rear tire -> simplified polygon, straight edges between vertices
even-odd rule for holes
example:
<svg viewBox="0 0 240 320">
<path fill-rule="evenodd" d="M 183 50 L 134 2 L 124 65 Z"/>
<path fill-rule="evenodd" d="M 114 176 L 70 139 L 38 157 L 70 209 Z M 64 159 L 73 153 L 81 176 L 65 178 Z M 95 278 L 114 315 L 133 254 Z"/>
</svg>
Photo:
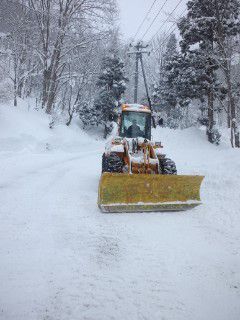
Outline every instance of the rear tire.
<svg viewBox="0 0 240 320">
<path fill-rule="evenodd" d="M 168 158 L 164 158 L 159 160 L 160 164 L 161 171 L 163 175 L 177 175 L 177 171 L 175 162 Z"/>
<path fill-rule="evenodd" d="M 123 173 L 124 162 L 123 161 L 121 157 L 119 157 L 117 153 L 110 153 L 110 155 L 106 155 L 105 152 L 102 157 L 102 173 L 106 172 L 115 173 Z"/>
</svg>

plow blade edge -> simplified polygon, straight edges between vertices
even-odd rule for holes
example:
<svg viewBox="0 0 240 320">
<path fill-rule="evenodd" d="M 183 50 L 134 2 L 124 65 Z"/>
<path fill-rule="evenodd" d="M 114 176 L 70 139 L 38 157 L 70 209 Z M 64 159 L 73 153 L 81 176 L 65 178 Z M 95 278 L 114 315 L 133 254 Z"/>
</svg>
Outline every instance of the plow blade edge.
<svg viewBox="0 0 240 320">
<path fill-rule="evenodd" d="M 193 208 L 201 204 L 200 195 L 200 189 L 204 176 L 169 175 L 158 175 L 136 174 L 103 173 L 99 184 L 98 201 L 98 207 L 104 212 L 137 212 L 170 211 L 182 211 Z"/>
</svg>

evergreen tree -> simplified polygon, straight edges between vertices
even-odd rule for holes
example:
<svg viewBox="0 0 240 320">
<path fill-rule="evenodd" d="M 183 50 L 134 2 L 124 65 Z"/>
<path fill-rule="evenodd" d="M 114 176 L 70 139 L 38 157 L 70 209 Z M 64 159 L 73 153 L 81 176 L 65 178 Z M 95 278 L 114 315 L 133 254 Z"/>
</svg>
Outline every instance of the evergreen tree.
<svg viewBox="0 0 240 320">
<path fill-rule="evenodd" d="M 195 66 L 195 70 L 201 71 L 203 78 L 205 78 L 203 89 L 208 102 L 208 125 L 207 132 L 209 141 L 214 142 L 215 133 L 214 122 L 214 101 L 218 94 L 222 92 L 222 87 L 217 78 L 216 72 L 220 67 L 225 75 L 227 88 L 228 100 L 230 104 L 231 116 L 233 117 L 235 113 L 234 100 L 232 96 L 231 75 L 231 66 L 229 66 L 229 56 L 227 52 L 227 39 L 240 33 L 239 24 L 239 0 L 192 0 L 187 2 L 188 12 L 187 16 L 180 21 L 179 26 L 180 32 L 183 39 L 181 43 L 182 52 L 185 57 L 188 55 L 195 55 L 202 61 L 200 70 L 197 63 Z M 239 135 L 237 132 L 236 123 L 232 121 L 233 134 L 235 137 L 236 147 L 239 141 Z"/>
<path fill-rule="evenodd" d="M 169 38 L 164 55 L 162 61 L 162 67 L 160 73 L 159 80 L 158 84 L 155 84 L 154 92 L 153 97 L 154 103 L 161 106 L 161 108 L 165 110 L 166 114 L 166 125 L 172 128 L 176 128 L 179 126 L 182 119 L 182 112 L 181 107 L 186 105 L 188 100 L 184 98 L 184 93 L 186 89 L 186 84 L 180 89 L 180 83 L 184 82 L 180 79 L 183 75 L 184 66 L 181 56 L 177 50 L 177 40 L 175 34 L 172 34 Z"/>
<path fill-rule="evenodd" d="M 166 62 L 171 61 L 174 56 L 178 53 L 177 48 L 177 41 L 176 36 L 175 34 L 171 34 L 169 38 L 168 42 L 166 46 L 166 50 L 164 55 L 165 61 L 163 62 L 168 63 Z"/>
<path fill-rule="evenodd" d="M 212 11 L 210 7 L 210 2 L 213 0 L 208 0 L 200 1 L 198 0 L 188 1 L 188 12 L 187 17 L 183 18 L 179 24 L 180 32 L 183 39 L 181 43 L 182 52 L 183 54 L 198 57 L 202 63 L 199 70 L 199 64 L 195 67 L 205 75 L 204 88 L 204 93 L 202 89 L 200 94 L 204 94 L 207 98 L 208 104 L 208 122 L 207 131 L 208 139 L 212 144 L 214 141 L 213 137 L 214 133 L 214 91 L 213 89 L 216 78 L 214 72 L 217 68 L 217 64 L 213 61 L 214 53 L 214 49 L 213 32 L 211 14 L 212 16 Z M 191 50 L 191 45 L 195 45 L 198 44 L 198 49 Z"/>
<path fill-rule="evenodd" d="M 124 93 L 126 89 L 126 81 L 128 81 L 124 74 L 124 64 L 116 54 L 111 54 L 103 59 L 102 67 L 97 84 L 99 91 L 98 95 L 94 103 L 95 112 L 98 118 L 97 123 L 99 124 L 103 124 L 105 128 L 104 137 L 108 135 L 111 130 L 112 125 L 111 124 L 112 121 L 116 120 L 117 110 L 120 104 L 121 98 Z"/>
<path fill-rule="evenodd" d="M 170 93 L 167 82 L 168 82 L 169 78 L 169 72 L 168 66 L 171 60 L 174 60 L 177 54 L 177 42 L 176 38 L 174 34 L 172 34 L 166 46 L 166 49 L 164 54 L 161 60 L 161 65 L 158 82 L 154 86 L 153 100 L 155 104 L 159 104 L 165 109 L 169 109 L 172 105 L 173 107 L 176 105 L 175 96 L 173 92 Z"/>
<path fill-rule="evenodd" d="M 172 64 L 178 59 L 177 44 L 177 40 L 175 34 L 172 34 L 170 37 L 166 47 L 166 51 L 164 55 L 163 66 L 163 73 L 161 77 L 160 78 L 161 83 L 160 88 L 160 94 L 162 98 L 162 101 L 169 112 L 170 113 L 172 109 L 176 107 L 178 102 L 177 99 L 177 92 L 175 91 L 175 87 L 173 84 L 174 80 L 174 76 L 172 73 Z"/>
</svg>

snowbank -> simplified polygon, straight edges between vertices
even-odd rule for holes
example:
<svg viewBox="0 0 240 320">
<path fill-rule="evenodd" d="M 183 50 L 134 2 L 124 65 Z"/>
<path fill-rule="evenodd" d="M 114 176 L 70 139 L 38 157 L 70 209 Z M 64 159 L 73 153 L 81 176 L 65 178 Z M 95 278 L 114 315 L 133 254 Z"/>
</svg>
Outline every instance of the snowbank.
<svg viewBox="0 0 240 320">
<path fill-rule="evenodd" d="M 50 131 L 49 126 L 50 118 L 42 110 L 38 111 L 34 110 L 27 104 L 22 102 L 18 107 L 10 107 L 7 105 L 0 105 L 0 152 L 20 152 L 24 153 L 29 152 L 36 153 L 53 150 L 57 151 L 76 152 L 80 150 L 84 150 L 88 144 L 94 143 L 94 139 L 92 139 L 85 133 L 81 130 L 77 122 L 74 122 L 72 126 L 68 127 L 63 124 L 57 125 Z"/>
</svg>

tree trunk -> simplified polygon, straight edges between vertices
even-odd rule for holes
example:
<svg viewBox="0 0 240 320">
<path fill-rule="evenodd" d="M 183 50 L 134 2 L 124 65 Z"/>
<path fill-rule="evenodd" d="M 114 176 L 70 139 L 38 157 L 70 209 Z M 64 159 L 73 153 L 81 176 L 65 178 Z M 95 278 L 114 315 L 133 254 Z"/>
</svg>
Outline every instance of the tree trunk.
<svg viewBox="0 0 240 320">
<path fill-rule="evenodd" d="M 17 107 L 17 90 L 16 77 L 14 80 L 14 107 Z"/>
<path fill-rule="evenodd" d="M 214 80 L 214 72 L 212 66 L 212 59 L 210 58 L 208 58 L 207 74 L 209 78 L 209 83 L 208 81 L 209 86 L 207 94 L 208 104 L 207 108 L 208 120 L 207 134 L 208 140 L 210 143 L 214 143 L 214 131 L 213 133 L 214 125 L 214 90 L 213 86 Z M 211 39 L 210 44 L 211 50 L 213 50 L 213 42 Z"/>
<path fill-rule="evenodd" d="M 17 78 L 17 70 L 18 68 L 17 63 L 17 59 L 15 54 L 14 56 L 14 78 L 13 80 L 14 84 L 13 82 L 14 88 L 14 107 L 17 107 L 17 88 L 18 90 L 17 86 L 18 88 L 17 81 L 18 83 Z"/>
<path fill-rule="evenodd" d="M 231 127 L 231 141 L 232 147 L 240 148 L 240 135 L 239 133 L 237 124 L 236 119 L 236 109 L 235 102 L 233 98 L 232 97 L 230 101 L 231 115 L 230 123 Z"/>
<path fill-rule="evenodd" d="M 49 70 L 45 69 L 43 72 L 43 81 L 42 102 L 42 108 L 46 108 L 45 107 L 47 103 L 48 95 L 48 90 L 50 79 L 50 74 Z"/>
<path fill-rule="evenodd" d="M 240 136 L 237 124 L 236 113 L 236 106 L 232 91 L 231 72 L 229 67 L 228 66 L 227 62 L 226 64 L 225 73 L 228 91 L 228 104 L 230 120 L 231 136 L 231 143 L 232 147 L 240 148 Z"/>
<path fill-rule="evenodd" d="M 47 114 L 51 114 L 53 105 L 55 100 L 55 90 L 54 85 L 55 84 L 51 85 L 51 87 L 48 98 L 46 108 L 46 112 Z"/>
<path fill-rule="evenodd" d="M 50 68 L 49 66 L 47 74 L 46 91 L 46 99 L 45 103 L 46 109 L 46 113 L 51 114 L 53 105 L 55 101 L 58 86 L 57 81 L 59 74 L 59 68 L 60 62 L 61 50 L 63 43 L 64 37 L 64 33 L 63 31 L 63 35 L 56 41 L 53 54 L 52 53 Z"/>
<path fill-rule="evenodd" d="M 73 118 L 73 113 L 71 113 L 69 117 L 69 119 L 66 124 L 68 126 L 70 126 L 71 123 Z"/>
<path fill-rule="evenodd" d="M 214 143 L 213 135 L 214 119 L 214 101 L 213 92 L 212 88 L 210 88 L 208 94 L 208 123 L 207 132 L 208 140 L 210 143 Z"/>
<path fill-rule="evenodd" d="M 19 84 L 17 90 L 17 96 L 20 98 L 24 97 L 23 96 L 23 85 L 24 87 L 23 82 Z"/>
<path fill-rule="evenodd" d="M 46 107 L 46 112 L 47 114 L 51 114 L 53 105 L 55 100 L 57 83 L 56 84 L 57 78 L 57 72 L 58 62 L 53 62 L 54 66 L 54 68 L 50 67 L 49 70 L 47 70 L 45 79 L 44 80 L 43 100 L 43 106 Z"/>
<path fill-rule="evenodd" d="M 231 111 L 229 110 L 231 110 L 230 106 L 230 102 L 228 98 L 227 105 L 227 125 L 230 130 L 231 126 L 231 116 L 230 118 Z"/>
</svg>

